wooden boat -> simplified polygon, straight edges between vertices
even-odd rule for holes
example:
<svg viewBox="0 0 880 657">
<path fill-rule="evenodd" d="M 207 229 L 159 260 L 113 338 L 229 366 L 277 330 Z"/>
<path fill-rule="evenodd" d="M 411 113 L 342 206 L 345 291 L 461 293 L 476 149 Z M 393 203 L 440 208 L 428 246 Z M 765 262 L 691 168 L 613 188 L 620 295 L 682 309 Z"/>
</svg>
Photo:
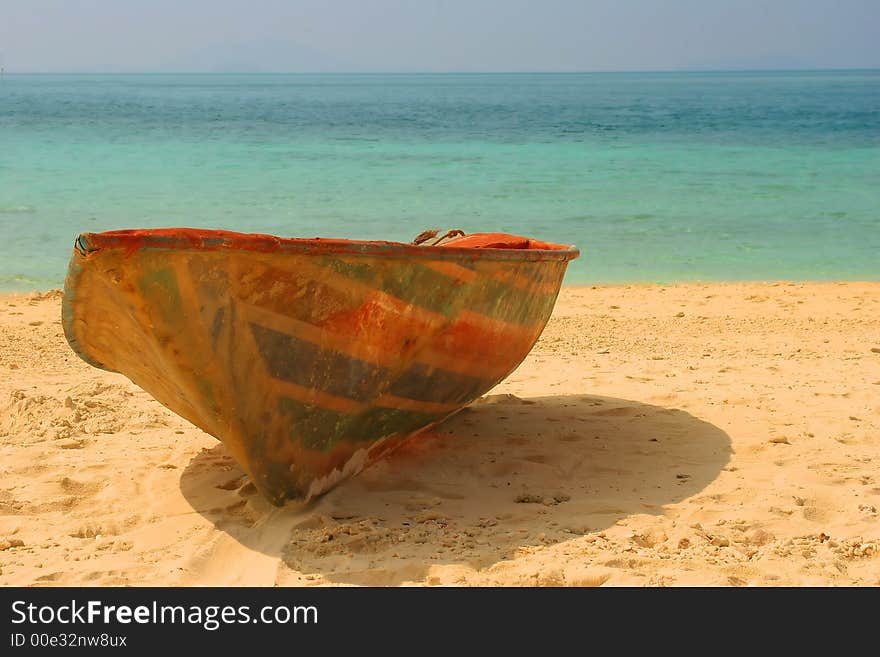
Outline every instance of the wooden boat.
<svg viewBox="0 0 880 657">
<path fill-rule="evenodd" d="M 354 474 L 404 439 L 437 424 L 495 386 L 519 365 L 537 340 L 551 314 L 568 261 L 578 256 L 577 248 L 501 234 L 470 234 L 436 246 L 328 239 L 284 239 L 275 236 L 192 229 L 157 229 L 83 233 L 76 239 L 63 294 L 63 327 L 69 344 L 80 357 L 96 367 L 122 373 L 176 413 L 224 442 L 259 491 L 275 504 L 320 494 L 344 477 Z"/>
</svg>

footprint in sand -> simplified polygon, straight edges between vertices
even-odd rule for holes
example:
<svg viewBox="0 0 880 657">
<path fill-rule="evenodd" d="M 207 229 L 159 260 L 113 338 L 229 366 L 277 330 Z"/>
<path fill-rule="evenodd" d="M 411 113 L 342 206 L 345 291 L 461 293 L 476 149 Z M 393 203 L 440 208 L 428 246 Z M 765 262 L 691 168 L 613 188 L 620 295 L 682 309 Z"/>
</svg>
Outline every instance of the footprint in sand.
<svg viewBox="0 0 880 657">
<path fill-rule="evenodd" d="M 85 539 L 92 539 L 99 538 L 103 536 L 116 536 L 119 532 L 118 528 L 112 525 L 87 525 L 81 527 L 69 535 L 74 538 Z"/>
</svg>

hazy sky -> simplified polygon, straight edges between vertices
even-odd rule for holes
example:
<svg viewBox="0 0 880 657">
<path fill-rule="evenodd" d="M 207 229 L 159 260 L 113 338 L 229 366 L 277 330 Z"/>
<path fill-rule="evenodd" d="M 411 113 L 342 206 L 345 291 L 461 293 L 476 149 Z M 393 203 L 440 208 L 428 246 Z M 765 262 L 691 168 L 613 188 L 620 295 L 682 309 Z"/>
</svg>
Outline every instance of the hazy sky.
<svg viewBox="0 0 880 657">
<path fill-rule="evenodd" d="M 645 70 L 703 68 L 775 68 L 880 67 L 880 0 L 0 0 L 0 62 L 9 71 L 537 71 Z"/>
</svg>

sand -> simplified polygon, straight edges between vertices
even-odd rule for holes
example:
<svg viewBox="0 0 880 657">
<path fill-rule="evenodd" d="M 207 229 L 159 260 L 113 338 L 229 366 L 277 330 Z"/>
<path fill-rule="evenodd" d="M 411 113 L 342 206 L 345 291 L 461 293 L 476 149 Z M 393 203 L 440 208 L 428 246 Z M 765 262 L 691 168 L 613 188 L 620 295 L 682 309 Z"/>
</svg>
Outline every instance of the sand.
<svg viewBox="0 0 880 657">
<path fill-rule="evenodd" d="M 0 296 L 0 585 L 500 585 L 504 586 L 693 585 L 880 585 L 880 283 L 734 283 L 565 288 L 540 342 L 517 371 L 482 399 L 435 430 L 312 503 L 274 508 L 262 500 L 219 442 L 165 409 L 124 377 L 91 368 L 72 354 L 61 333 L 59 292 Z"/>
</svg>

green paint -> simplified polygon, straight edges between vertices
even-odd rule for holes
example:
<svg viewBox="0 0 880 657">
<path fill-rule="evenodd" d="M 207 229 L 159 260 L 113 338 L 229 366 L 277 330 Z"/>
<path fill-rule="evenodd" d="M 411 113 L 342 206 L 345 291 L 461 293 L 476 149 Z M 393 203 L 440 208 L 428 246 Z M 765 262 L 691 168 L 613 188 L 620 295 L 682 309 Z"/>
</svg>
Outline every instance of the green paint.
<svg viewBox="0 0 880 657">
<path fill-rule="evenodd" d="M 182 304 L 175 272 L 170 268 L 161 268 L 163 269 L 147 270 L 138 281 L 138 288 L 144 301 L 143 306 L 151 311 L 158 311 L 159 315 L 168 328 L 175 327 L 181 322 Z"/>
<path fill-rule="evenodd" d="M 345 439 L 355 442 L 368 442 L 387 436 L 400 434 L 406 435 L 422 428 L 443 417 L 445 413 L 423 413 L 378 407 L 371 408 L 359 414 L 344 414 L 287 398 L 280 398 L 278 404 L 278 410 L 288 421 L 288 435 L 290 440 L 310 449 L 329 451 L 337 441 Z"/>
<path fill-rule="evenodd" d="M 404 302 L 447 316 L 456 316 L 463 308 L 504 322 L 527 326 L 542 325 L 552 309 L 556 295 L 517 288 L 507 283 L 494 280 L 490 276 L 498 269 L 498 265 L 480 272 L 473 281 L 465 283 L 415 262 L 394 261 L 390 264 L 374 261 L 361 262 L 325 257 L 320 263 L 337 273 L 371 286 Z M 527 267 L 519 267 L 522 271 L 529 272 L 528 280 L 536 280 L 537 273 L 554 263 L 534 263 Z"/>
<path fill-rule="evenodd" d="M 456 315 L 459 309 L 455 302 L 460 298 L 452 292 L 462 284 L 415 261 L 395 260 L 386 260 L 380 257 L 374 257 L 361 261 L 327 257 L 320 259 L 320 264 L 344 276 L 351 278 L 399 299 L 403 302 L 427 309 L 435 313 L 451 316 Z"/>
</svg>

